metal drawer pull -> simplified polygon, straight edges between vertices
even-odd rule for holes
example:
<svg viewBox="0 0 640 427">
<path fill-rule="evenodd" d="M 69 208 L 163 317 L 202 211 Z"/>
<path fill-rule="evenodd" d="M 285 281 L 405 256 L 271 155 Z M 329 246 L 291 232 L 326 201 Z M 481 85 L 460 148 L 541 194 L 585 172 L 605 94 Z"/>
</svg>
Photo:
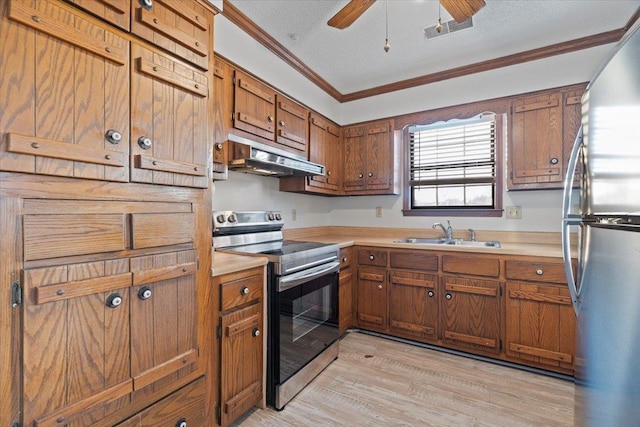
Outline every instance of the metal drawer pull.
<svg viewBox="0 0 640 427">
<path fill-rule="evenodd" d="M 370 255 L 369 258 L 370 260 L 374 260 L 375 258 L 375 256 L 374 255 Z"/>
<path fill-rule="evenodd" d="M 371 172 L 369 172 L 368 175 L 368 177 L 373 177 L 374 174 Z"/>
<path fill-rule="evenodd" d="M 187 427 L 187 422 L 185 418 L 181 418 L 176 422 L 175 427 Z"/>
<path fill-rule="evenodd" d="M 255 337 L 261 336 L 260 335 L 260 330 L 258 328 L 254 328 L 252 332 L 252 336 Z"/>
<path fill-rule="evenodd" d="M 537 269 L 536 272 L 536 274 L 540 276 L 543 275 L 543 270 L 541 269 Z"/>
<path fill-rule="evenodd" d="M 144 286 L 138 291 L 138 295 L 139 299 L 143 300 L 147 300 L 148 299 L 152 296 L 152 292 L 150 288 L 148 286 Z"/>
<path fill-rule="evenodd" d="M 445 299 L 450 300 L 452 299 L 452 295 L 450 294 L 446 294 L 445 297 Z"/>
<path fill-rule="evenodd" d="M 432 291 L 428 291 L 428 295 L 429 297 L 433 297 L 434 296 L 434 292 Z"/>
<path fill-rule="evenodd" d="M 217 143 L 215 144 L 215 148 L 217 151 L 221 151 L 223 147 L 222 143 Z"/>
<path fill-rule="evenodd" d="M 121 295 L 118 293 L 114 293 L 108 296 L 106 303 L 107 307 L 111 308 L 115 308 L 122 304 L 122 300 L 123 302 Z"/>
<path fill-rule="evenodd" d="M 342 262 L 347 262 L 347 257 L 343 257 Z"/>
<path fill-rule="evenodd" d="M 246 287 L 243 287 L 240 291 L 241 295 L 247 295 L 249 292 L 249 288 L 245 286 Z"/>
<path fill-rule="evenodd" d="M 144 8 L 148 10 L 151 10 L 153 5 L 153 0 L 139 0 L 140 5 Z"/>
</svg>

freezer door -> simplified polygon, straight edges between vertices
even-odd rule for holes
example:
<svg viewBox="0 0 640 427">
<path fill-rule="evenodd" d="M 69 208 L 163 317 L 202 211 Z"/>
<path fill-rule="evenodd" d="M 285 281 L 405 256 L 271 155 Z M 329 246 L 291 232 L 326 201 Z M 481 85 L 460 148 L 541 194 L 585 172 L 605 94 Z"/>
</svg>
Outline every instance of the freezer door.
<svg viewBox="0 0 640 427">
<path fill-rule="evenodd" d="M 618 228 L 602 228 L 598 226 L 586 226 L 589 242 L 581 292 L 582 307 L 578 319 L 578 356 L 576 360 L 577 387 L 576 392 L 576 425 L 585 426 L 640 426 L 640 308 L 640 232 L 628 231 Z"/>
<path fill-rule="evenodd" d="M 586 165 L 581 197 L 582 213 L 588 215 L 640 215 L 640 158 L 640 68 L 640 26 L 635 25 L 614 55 L 589 86 L 583 98 L 583 127 Z"/>
</svg>

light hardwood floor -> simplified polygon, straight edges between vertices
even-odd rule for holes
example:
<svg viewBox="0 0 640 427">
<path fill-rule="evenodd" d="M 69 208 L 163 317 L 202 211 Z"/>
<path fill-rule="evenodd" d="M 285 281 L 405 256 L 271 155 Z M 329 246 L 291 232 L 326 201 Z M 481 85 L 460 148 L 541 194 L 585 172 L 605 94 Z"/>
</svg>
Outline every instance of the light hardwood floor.
<svg viewBox="0 0 640 427">
<path fill-rule="evenodd" d="M 574 386 L 573 382 L 514 369 L 355 332 L 350 332 L 341 340 L 339 357 L 280 412 L 270 409 L 254 409 L 236 422 L 236 426 L 438 426 L 573 426 Z"/>
</svg>

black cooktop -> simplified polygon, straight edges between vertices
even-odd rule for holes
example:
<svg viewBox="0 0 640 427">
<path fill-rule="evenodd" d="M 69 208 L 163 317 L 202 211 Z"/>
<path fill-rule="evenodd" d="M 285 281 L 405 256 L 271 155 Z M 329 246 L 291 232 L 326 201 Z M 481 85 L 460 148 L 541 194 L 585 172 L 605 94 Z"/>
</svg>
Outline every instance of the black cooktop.
<svg viewBox="0 0 640 427">
<path fill-rule="evenodd" d="M 328 243 L 311 242 L 287 240 L 283 240 L 279 241 L 274 241 L 226 248 L 224 250 L 242 253 L 253 254 L 269 255 L 281 257 L 328 246 Z"/>
</svg>

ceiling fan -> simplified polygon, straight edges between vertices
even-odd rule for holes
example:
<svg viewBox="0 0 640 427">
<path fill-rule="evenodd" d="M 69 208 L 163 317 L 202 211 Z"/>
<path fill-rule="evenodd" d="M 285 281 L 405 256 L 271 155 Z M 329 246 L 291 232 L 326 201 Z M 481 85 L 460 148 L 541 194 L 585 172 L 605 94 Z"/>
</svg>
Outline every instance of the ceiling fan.
<svg viewBox="0 0 640 427">
<path fill-rule="evenodd" d="M 376 0 L 352 0 L 326 23 L 330 26 L 339 29 L 343 29 L 348 27 L 360 17 L 369 7 L 373 5 Z M 463 22 L 480 10 L 486 4 L 484 0 L 439 0 L 441 4 L 458 23 Z"/>
</svg>

